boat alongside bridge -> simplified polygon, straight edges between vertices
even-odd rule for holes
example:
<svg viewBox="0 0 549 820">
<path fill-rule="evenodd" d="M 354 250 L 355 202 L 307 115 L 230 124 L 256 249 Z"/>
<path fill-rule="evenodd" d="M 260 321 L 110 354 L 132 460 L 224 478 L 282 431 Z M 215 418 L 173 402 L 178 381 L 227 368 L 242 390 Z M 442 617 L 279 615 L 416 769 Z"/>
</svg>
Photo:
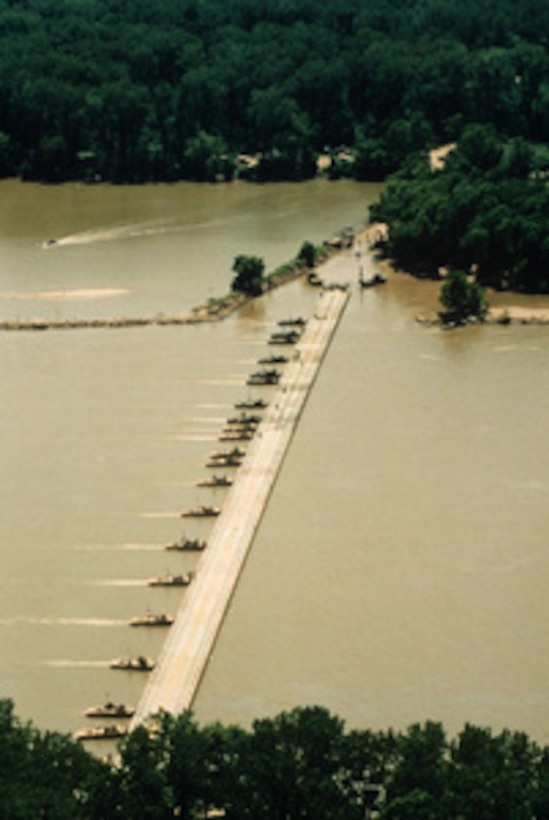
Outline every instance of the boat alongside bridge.
<svg viewBox="0 0 549 820">
<path fill-rule="evenodd" d="M 135 727 L 161 710 L 177 714 L 191 707 L 206 666 L 281 465 L 324 356 L 349 298 L 349 292 L 340 288 L 321 294 L 319 306 L 300 337 L 297 354 L 285 367 L 285 372 L 261 423 L 261 435 L 254 436 L 246 451 L 218 451 L 210 455 L 209 466 L 231 466 L 239 466 L 221 511 L 208 538 L 208 548 L 201 557 L 196 579 L 185 594 L 160 654 L 156 668 L 148 680 L 131 725 Z"/>
</svg>

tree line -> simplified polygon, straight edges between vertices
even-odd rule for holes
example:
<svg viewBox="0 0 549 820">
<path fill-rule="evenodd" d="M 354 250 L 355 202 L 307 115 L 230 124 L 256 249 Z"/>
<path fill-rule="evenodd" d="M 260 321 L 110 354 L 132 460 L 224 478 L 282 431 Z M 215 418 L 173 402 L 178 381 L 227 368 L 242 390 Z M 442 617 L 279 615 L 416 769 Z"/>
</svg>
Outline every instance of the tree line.
<svg viewBox="0 0 549 820">
<path fill-rule="evenodd" d="M 371 218 L 388 223 L 387 238 L 378 243 L 380 250 L 404 268 L 423 276 L 438 277 L 443 270 L 460 271 L 474 278 L 479 286 L 526 292 L 549 292 L 549 195 L 545 171 L 546 157 L 521 138 L 503 139 L 491 125 L 474 125 L 467 128 L 441 168 L 432 168 L 426 155 L 412 157 L 390 180 L 380 199 L 371 209 Z"/>
<path fill-rule="evenodd" d="M 321 706 L 300 707 L 271 718 L 256 719 L 250 729 L 217 723 L 200 726 L 189 711 L 177 716 L 161 712 L 148 727 L 138 726 L 119 743 L 117 765 L 93 755 L 68 735 L 40 730 L 17 717 L 11 700 L 0 700 L 0 812 L 5 820 L 27 820 L 30 816 L 61 820 L 71 817 L 83 820 L 145 820 L 166 820 L 175 816 L 190 820 L 216 815 L 237 820 L 359 820 L 374 816 L 382 820 L 504 820 L 549 817 L 549 748 L 532 741 L 525 733 L 506 730 L 499 733 L 469 724 L 453 739 L 449 739 L 439 722 L 412 725 L 404 732 L 346 729 L 343 721 Z"/>
<path fill-rule="evenodd" d="M 459 137 L 468 123 L 491 124 L 502 135 L 540 142 L 549 139 L 549 6 L 542 0 L 357 0 L 184 0 L 0 0 L 0 174 L 52 182 L 72 179 L 140 182 L 188 178 L 202 180 L 229 179 L 237 173 L 256 179 L 304 179 L 314 174 L 319 153 L 332 156 L 331 174 L 378 180 L 397 168 L 410 152 Z"/>
</svg>

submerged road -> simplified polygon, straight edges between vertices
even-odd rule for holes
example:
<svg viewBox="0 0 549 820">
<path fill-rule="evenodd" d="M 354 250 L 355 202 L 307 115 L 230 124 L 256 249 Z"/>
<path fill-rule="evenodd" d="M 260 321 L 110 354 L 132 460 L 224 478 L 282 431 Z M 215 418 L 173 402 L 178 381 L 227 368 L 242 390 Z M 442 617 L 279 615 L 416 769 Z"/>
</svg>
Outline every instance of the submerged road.
<svg viewBox="0 0 549 820">
<path fill-rule="evenodd" d="M 308 321 L 305 330 L 297 344 L 289 349 L 294 355 L 285 367 L 281 380 L 270 398 L 270 404 L 256 434 L 251 442 L 208 541 L 208 545 L 198 565 L 196 578 L 186 592 L 159 657 L 156 667 L 148 681 L 132 722 L 132 728 L 162 709 L 175 714 L 191 707 L 206 666 L 280 467 L 322 360 L 348 300 L 349 292 L 339 289 L 320 292 L 315 313 Z"/>
</svg>

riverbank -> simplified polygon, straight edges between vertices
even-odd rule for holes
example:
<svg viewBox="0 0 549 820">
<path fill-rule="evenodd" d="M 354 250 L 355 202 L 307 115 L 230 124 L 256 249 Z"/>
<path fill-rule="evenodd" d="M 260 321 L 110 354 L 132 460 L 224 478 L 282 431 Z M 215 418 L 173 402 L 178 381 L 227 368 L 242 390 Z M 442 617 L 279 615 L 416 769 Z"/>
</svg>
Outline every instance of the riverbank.
<svg viewBox="0 0 549 820">
<path fill-rule="evenodd" d="M 31 331 L 93 329 L 105 328 L 109 329 L 175 325 L 188 325 L 223 320 L 254 298 L 239 292 L 231 292 L 223 297 L 209 299 L 207 303 L 199 305 L 186 312 L 171 314 L 161 314 L 150 317 L 121 317 L 57 319 L 53 318 L 15 318 L 0 321 L 0 331 Z M 311 270 L 300 260 L 294 259 L 275 269 L 264 278 L 262 295 L 307 274 Z M 341 232 L 317 248 L 317 263 L 322 265 L 348 245 L 345 235 Z"/>
<path fill-rule="evenodd" d="M 467 324 L 510 325 L 549 325 L 549 298 L 547 307 L 532 306 L 512 304 L 492 304 L 483 320 L 471 319 Z M 357 236 L 357 240 L 361 238 L 366 242 L 370 252 L 375 252 L 375 243 L 386 235 L 387 225 L 383 223 L 374 223 L 363 232 Z M 447 327 L 436 312 L 427 314 L 420 314 L 415 318 L 418 323 L 431 326 Z M 413 276 L 408 271 L 397 269 L 388 259 L 379 259 L 378 265 L 384 274 Z M 489 302 L 501 295 L 495 292 L 493 296 L 489 293 Z M 508 292 L 503 295 L 507 299 L 513 296 Z"/>
</svg>

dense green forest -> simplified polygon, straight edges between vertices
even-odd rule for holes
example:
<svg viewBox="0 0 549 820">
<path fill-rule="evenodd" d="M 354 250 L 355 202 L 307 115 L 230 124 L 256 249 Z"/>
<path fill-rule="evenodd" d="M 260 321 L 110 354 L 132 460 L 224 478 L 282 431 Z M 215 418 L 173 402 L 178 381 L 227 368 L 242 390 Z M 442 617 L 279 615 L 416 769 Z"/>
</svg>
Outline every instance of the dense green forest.
<svg viewBox="0 0 549 820">
<path fill-rule="evenodd" d="M 158 180 L 231 178 L 237 170 L 256 179 L 302 179 L 314 174 L 319 153 L 333 155 L 332 175 L 352 174 L 361 179 L 378 179 L 395 170 L 412 151 L 458 138 L 469 123 L 492 124 L 499 134 L 541 143 L 549 137 L 549 4 L 542 0 L 323 0 L 99 0 L 0 0 L 0 175 L 54 182 L 69 179 L 139 182 Z M 242 154 L 261 156 L 256 167 L 235 159 Z"/>
<path fill-rule="evenodd" d="M 390 179 L 386 189 L 370 213 L 371 219 L 386 222 L 389 227 L 387 239 L 379 242 L 379 248 L 399 266 L 424 276 L 438 277 L 442 269 L 459 270 L 473 276 L 479 285 L 525 292 L 549 292 L 549 193 L 546 180 L 546 156 L 537 152 L 522 138 L 503 140 L 491 125 L 467 127 L 456 147 L 448 155 L 442 168 L 433 169 L 425 156 L 413 156 Z"/>
<path fill-rule="evenodd" d="M 121 741 L 117 766 L 90 754 L 76 741 L 59 733 L 43 732 L 17 718 L 11 700 L 0 701 L 0 815 L 7 820 L 27 820 L 40 817 L 50 820 L 107 820 L 111 818 L 165 820 L 176 816 L 188 820 L 208 817 L 213 808 L 229 820 L 360 820 L 373 816 L 386 820 L 539 820 L 549 817 L 549 749 L 530 740 L 525 734 L 505 730 L 498 734 L 467 724 L 455 739 L 449 739 L 440 723 L 413 724 L 406 732 L 347 730 L 342 720 L 321 707 L 298 708 L 274 717 L 256 720 L 250 730 L 218 724 L 200 726 L 189 712 L 176 717 L 163 713 L 156 717 L 153 732 L 140 725 Z"/>
</svg>

